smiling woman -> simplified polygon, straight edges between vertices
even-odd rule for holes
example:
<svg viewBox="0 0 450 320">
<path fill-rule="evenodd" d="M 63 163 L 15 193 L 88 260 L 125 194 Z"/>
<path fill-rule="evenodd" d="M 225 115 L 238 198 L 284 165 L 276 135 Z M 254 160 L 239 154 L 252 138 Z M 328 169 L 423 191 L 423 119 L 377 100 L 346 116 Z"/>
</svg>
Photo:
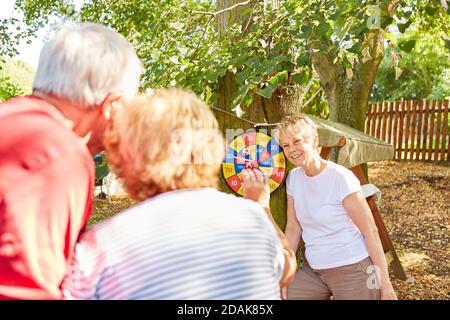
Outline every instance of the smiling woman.
<svg viewBox="0 0 450 320">
<path fill-rule="evenodd" d="M 304 166 L 315 159 L 318 160 L 317 156 L 319 155 L 318 150 L 319 140 L 316 126 L 313 121 L 306 117 L 299 117 L 297 118 L 292 118 L 284 123 L 280 132 L 280 137 L 281 145 L 287 158 L 294 164 L 297 166 L 305 167 L 305 170 L 314 170 L 313 166 Z M 313 171 L 308 175 L 314 175 Z"/>
<path fill-rule="evenodd" d="M 285 233 L 292 250 L 296 251 L 301 237 L 305 244 L 305 255 L 306 261 L 297 273 L 294 281 L 287 291 L 289 299 L 347 299 L 396 299 L 390 280 L 382 246 L 372 214 L 363 195 L 359 181 L 351 171 L 342 166 L 321 158 L 318 150 L 319 140 L 316 125 L 307 117 L 302 115 L 284 118 L 279 126 L 281 145 L 287 158 L 297 167 L 290 172 L 287 181 L 287 221 Z"/>
</svg>

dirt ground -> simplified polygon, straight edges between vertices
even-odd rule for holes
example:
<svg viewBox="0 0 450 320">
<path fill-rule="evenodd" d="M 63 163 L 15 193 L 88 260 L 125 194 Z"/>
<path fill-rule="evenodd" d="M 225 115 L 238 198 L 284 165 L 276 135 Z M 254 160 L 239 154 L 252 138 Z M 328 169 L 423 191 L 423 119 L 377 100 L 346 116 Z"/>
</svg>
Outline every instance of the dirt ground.
<svg viewBox="0 0 450 320">
<path fill-rule="evenodd" d="M 429 299 L 450 300 L 450 249 L 449 245 L 450 239 L 449 227 L 450 209 L 450 163 L 422 162 L 410 162 L 384 161 L 369 164 L 369 180 L 382 191 L 382 196 L 378 204 L 382 217 L 398 255 L 408 277 L 407 281 L 391 278 L 399 299 L 411 299 L 418 300 Z M 110 201 L 100 200 L 95 201 L 95 209 L 89 223 L 91 225 L 117 213 L 130 206 L 131 202 L 127 197 L 115 198 Z"/>
<path fill-rule="evenodd" d="M 407 281 L 391 278 L 399 299 L 437 299 L 446 300 L 450 299 L 450 249 L 449 245 L 450 239 L 449 227 L 450 209 L 450 163 L 384 161 L 369 164 L 369 181 L 377 186 L 382 192 L 382 196 L 378 204 L 382 217 L 398 255 L 408 277 Z"/>
</svg>

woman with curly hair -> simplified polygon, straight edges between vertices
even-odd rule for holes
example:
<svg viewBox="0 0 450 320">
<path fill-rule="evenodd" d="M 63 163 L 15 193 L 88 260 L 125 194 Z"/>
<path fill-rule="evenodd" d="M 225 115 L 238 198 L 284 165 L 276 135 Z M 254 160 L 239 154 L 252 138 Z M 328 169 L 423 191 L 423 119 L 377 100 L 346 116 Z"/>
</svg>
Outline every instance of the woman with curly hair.
<svg viewBox="0 0 450 320">
<path fill-rule="evenodd" d="M 280 289 L 291 282 L 296 268 L 295 256 L 283 234 L 274 223 L 268 207 L 270 195 L 267 180 L 260 172 L 244 172 L 245 195 L 249 200 L 217 191 L 219 170 L 224 154 L 224 142 L 216 120 L 207 106 L 191 92 L 179 89 L 159 89 L 149 96 L 138 97 L 118 111 L 106 135 L 107 158 L 114 172 L 121 178 L 128 193 L 139 203 L 120 214 L 95 226 L 83 236 L 76 248 L 75 261 L 63 285 L 66 298 L 89 299 L 280 299 Z"/>
</svg>

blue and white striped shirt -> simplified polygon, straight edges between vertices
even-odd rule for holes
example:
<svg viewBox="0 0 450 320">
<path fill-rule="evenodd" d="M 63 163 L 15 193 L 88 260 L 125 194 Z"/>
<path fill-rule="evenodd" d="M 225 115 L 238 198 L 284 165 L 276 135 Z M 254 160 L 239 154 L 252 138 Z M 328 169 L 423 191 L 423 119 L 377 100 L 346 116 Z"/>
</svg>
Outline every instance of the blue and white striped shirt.
<svg viewBox="0 0 450 320">
<path fill-rule="evenodd" d="M 283 272 L 284 259 L 280 242 L 274 227 L 261 207 L 255 202 L 220 192 L 211 188 L 172 191 L 145 201 L 102 223 L 95 226 L 84 235 L 76 247 L 75 259 L 62 286 L 64 297 L 70 299 L 169 299 L 173 300 L 252 299 L 280 299 L 278 283 Z"/>
</svg>

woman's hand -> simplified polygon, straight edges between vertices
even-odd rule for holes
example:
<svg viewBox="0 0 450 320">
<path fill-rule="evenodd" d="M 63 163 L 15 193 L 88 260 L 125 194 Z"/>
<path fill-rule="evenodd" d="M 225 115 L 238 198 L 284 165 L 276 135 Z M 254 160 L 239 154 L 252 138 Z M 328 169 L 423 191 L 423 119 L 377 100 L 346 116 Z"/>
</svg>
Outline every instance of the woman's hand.
<svg viewBox="0 0 450 320">
<path fill-rule="evenodd" d="M 264 208 L 269 208 L 270 196 L 269 177 L 263 174 L 260 170 L 256 169 L 247 169 L 242 171 L 243 185 L 243 192 L 244 198 L 252 200 L 257 202 Z"/>
<path fill-rule="evenodd" d="M 281 293 L 281 299 L 283 300 L 287 300 L 288 296 L 287 295 L 287 287 L 282 287 L 281 289 L 280 287 Z"/>
<path fill-rule="evenodd" d="M 398 299 L 396 294 L 390 282 L 386 285 L 381 287 L 380 289 L 381 293 L 381 300 L 396 300 Z"/>
</svg>

